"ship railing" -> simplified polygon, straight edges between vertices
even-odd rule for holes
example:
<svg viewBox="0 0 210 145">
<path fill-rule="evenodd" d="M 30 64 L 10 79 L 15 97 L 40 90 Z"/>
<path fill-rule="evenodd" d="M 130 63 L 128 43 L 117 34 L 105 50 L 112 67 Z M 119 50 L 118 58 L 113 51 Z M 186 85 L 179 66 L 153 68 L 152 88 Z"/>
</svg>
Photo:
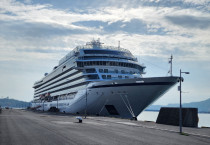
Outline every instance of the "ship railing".
<svg viewBox="0 0 210 145">
<path fill-rule="evenodd" d="M 124 48 L 111 46 L 101 45 L 97 46 L 99 45 L 96 46 L 100 49 L 108 49 L 122 51 L 126 52 L 131 53 L 130 51 Z M 93 49 L 97 48 L 92 46 L 94 45 L 91 45 L 87 44 L 89 45 L 78 46 L 73 50 L 78 51 L 81 49 Z"/>
<path fill-rule="evenodd" d="M 87 55 L 88 54 L 82 56 L 92 56 L 92 58 L 88 58 L 78 57 L 77 60 L 94 60 L 92 59 L 97 60 L 113 60 L 126 61 L 124 60 L 128 61 L 126 60 L 131 61 L 136 61 L 136 59 L 131 57 L 127 57 L 113 58 L 114 57 L 116 57 L 116 55 L 103 55 L 103 56 L 95 54 L 93 55 L 94 54 L 90 55 L 89 54 Z M 97 58 L 97 57 L 101 57 L 102 58 Z M 111 58 L 110 58 L 108 57 L 113 57 Z"/>
<path fill-rule="evenodd" d="M 115 59 L 107 58 L 100 58 L 86 59 L 79 58 L 75 60 L 78 61 L 83 61 L 81 62 L 86 61 L 108 61 L 112 62 L 110 61 L 119 62 L 125 62 L 129 63 L 138 64 L 139 66 L 139 63 L 137 62 L 125 59 L 121 59 L 113 58 Z"/>
<path fill-rule="evenodd" d="M 75 48 L 65 56 L 59 61 L 59 64 L 62 64 L 64 62 L 68 59 L 69 59 L 77 54 L 80 50 L 81 49 L 92 49 L 96 48 L 92 46 L 94 45 L 87 44 L 89 45 L 78 46 Z M 100 49 L 106 49 L 106 50 L 108 49 L 122 51 L 129 53 L 132 53 L 128 50 L 120 47 L 109 46 L 101 45 L 95 45 Z"/>
</svg>

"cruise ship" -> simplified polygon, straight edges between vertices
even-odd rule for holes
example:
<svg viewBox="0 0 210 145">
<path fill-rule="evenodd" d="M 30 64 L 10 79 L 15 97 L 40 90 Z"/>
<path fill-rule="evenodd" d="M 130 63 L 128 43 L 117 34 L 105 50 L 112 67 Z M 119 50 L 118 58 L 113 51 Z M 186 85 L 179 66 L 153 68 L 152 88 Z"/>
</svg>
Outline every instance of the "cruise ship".
<svg viewBox="0 0 210 145">
<path fill-rule="evenodd" d="M 89 115 L 111 116 L 123 118 L 136 118 L 143 110 L 160 97 L 174 85 L 178 82 L 179 77 L 170 76 L 164 77 L 153 77 L 145 78 L 141 75 L 145 74 L 145 67 L 143 64 L 139 64 L 137 58 L 134 57 L 130 51 L 119 46 L 118 47 L 106 46 L 98 40 L 94 40 L 82 46 L 78 46 L 61 59 L 58 65 L 53 68 L 52 72 L 48 73 L 40 80 L 34 83 L 34 98 L 32 102 L 32 107 L 38 110 L 48 111 L 53 108 L 57 109 L 61 112 L 74 114 Z"/>
</svg>

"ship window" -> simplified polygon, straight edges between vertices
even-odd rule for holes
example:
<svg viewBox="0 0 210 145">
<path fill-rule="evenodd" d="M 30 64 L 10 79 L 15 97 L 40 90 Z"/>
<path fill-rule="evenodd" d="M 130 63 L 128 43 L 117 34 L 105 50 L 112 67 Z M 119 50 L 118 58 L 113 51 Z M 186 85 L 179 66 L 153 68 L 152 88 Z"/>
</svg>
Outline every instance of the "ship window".
<svg viewBox="0 0 210 145">
<path fill-rule="evenodd" d="M 95 59 L 108 59 L 106 58 L 110 59 L 108 58 L 117 59 L 122 59 L 131 60 L 135 60 L 133 57 L 131 58 L 132 57 L 128 58 L 117 56 L 85 56 L 83 57 L 79 57 L 78 59 L 82 60 Z"/>
<path fill-rule="evenodd" d="M 98 75 L 88 75 L 88 79 L 92 80 L 93 79 L 98 79 Z"/>
<path fill-rule="evenodd" d="M 106 79 L 106 75 L 102 75 L 102 78 L 105 79 Z"/>
<path fill-rule="evenodd" d="M 107 75 L 107 79 L 111 79 L 111 75 Z"/>
<path fill-rule="evenodd" d="M 108 69 L 104 69 L 104 73 L 108 73 Z"/>
<path fill-rule="evenodd" d="M 140 66 L 135 64 L 126 63 L 118 62 L 101 61 L 89 61 L 82 63 L 83 62 L 78 62 L 78 66 L 80 67 L 92 65 L 90 66 L 95 65 L 111 66 L 119 66 L 124 67 L 135 68 L 141 71 L 144 69 Z"/>
<path fill-rule="evenodd" d="M 103 69 L 99 69 L 99 72 L 102 73 L 103 73 Z"/>
<path fill-rule="evenodd" d="M 97 71 L 94 69 L 86 69 L 86 73 L 95 73 Z"/>
<path fill-rule="evenodd" d="M 83 62 L 79 62 L 77 63 L 78 67 L 83 67 L 83 65 L 84 67 Z"/>
<path fill-rule="evenodd" d="M 129 76 L 125 76 L 125 78 L 129 78 Z"/>
<path fill-rule="evenodd" d="M 66 66 L 63 66 L 63 68 L 66 68 Z"/>
<path fill-rule="evenodd" d="M 125 74 L 125 71 L 123 70 L 120 71 L 122 72 L 120 73 Z"/>
<path fill-rule="evenodd" d="M 131 53 L 119 51 L 115 51 L 101 50 L 84 50 L 84 53 L 87 54 L 106 54 L 119 55 L 133 57 Z"/>
<path fill-rule="evenodd" d="M 58 67 L 56 66 L 52 69 L 54 70 Z"/>
<path fill-rule="evenodd" d="M 121 74 L 120 76 L 119 74 L 118 78 L 122 78 Z"/>
</svg>

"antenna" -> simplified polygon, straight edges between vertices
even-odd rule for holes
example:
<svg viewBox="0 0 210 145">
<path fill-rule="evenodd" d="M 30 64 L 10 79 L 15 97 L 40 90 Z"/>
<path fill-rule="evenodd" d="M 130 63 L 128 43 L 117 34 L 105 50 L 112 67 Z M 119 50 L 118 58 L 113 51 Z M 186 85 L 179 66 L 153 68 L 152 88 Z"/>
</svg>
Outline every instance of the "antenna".
<svg viewBox="0 0 210 145">
<path fill-rule="evenodd" d="M 169 57 L 170 69 L 168 73 L 170 73 L 171 77 L 172 75 L 172 64 L 173 56 L 172 53 L 170 59 Z"/>
<path fill-rule="evenodd" d="M 120 41 L 118 41 L 118 48 L 120 48 Z"/>
</svg>

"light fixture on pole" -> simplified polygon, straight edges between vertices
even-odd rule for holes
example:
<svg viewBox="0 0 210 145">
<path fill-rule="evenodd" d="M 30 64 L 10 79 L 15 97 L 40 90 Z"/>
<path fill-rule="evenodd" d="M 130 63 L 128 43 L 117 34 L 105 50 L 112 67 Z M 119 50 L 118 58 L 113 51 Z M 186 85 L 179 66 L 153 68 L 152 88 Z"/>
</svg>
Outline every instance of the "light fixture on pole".
<svg viewBox="0 0 210 145">
<path fill-rule="evenodd" d="M 180 91 L 180 102 L 179 115 L 179 123 L 180 129 L 180 133 L 182 133 L 182 106 L 181 95 L 182 91 L 181 86 L 181 82 L 183 82 L 183 79 L 181 75 L 182 73 L 187 74 L 191 74 L 188 72 L 182 72 L 180 68 L 180 76 L 179 80 L 180 82 L 180 86 L 178 86 L 178 90 Z"/>
</svg>

